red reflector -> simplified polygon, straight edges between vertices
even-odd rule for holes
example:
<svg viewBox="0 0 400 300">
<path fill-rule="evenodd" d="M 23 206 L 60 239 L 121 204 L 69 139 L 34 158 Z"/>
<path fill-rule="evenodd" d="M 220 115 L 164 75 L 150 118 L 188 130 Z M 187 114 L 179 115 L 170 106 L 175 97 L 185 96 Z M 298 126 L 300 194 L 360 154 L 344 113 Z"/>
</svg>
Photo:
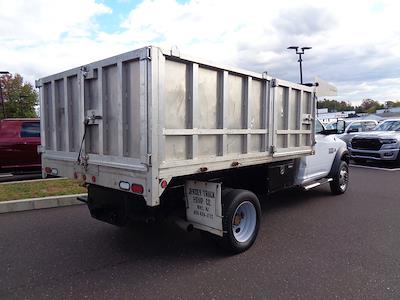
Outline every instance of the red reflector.
<svg viewBox="0 0 400 300">
<path fill-rule="evenodd" d="M 92 182 L 96 183 L 94 182 L 96 182 L 96 177 L 94 176 L 92 176 Z"/>
<path fill-rule="evenodd" d="M 132 184 L 131 187 L 132 192 L 140 194 L 143 194 L 144 190 L 143 186 L 142 186 L 138 184 Z"/>
<path fill-rule="evenodd" d="M 161 182 L 161 186 L 164 190 L 166 188 L 168 184 L 166 180 L 164 178 Z"/>
<path fill-rule="evenodd" d="M 45 170 L 46 173 L 50 174 L 52 171 L 52 169 L 50 167 L 46 167 Z"/>
</svg>

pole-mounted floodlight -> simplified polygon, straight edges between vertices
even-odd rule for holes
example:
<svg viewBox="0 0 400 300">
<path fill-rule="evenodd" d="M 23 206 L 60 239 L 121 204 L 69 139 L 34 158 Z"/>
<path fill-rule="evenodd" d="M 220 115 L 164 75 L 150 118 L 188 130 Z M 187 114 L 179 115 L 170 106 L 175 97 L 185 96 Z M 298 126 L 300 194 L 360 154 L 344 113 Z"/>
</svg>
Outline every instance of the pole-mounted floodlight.
<svg viewBox="0 0 400 300">
<path fill-rule="evenodd" d="M 303 84 L 302 67 L 302 55 L 303 55 L 305 50 L 308 50 L 313 48 L 311 47 L 301 47 L 295 46 L 291 46 L 286 49 L 292 49 L 296 51 L 296 55 L 297 53 L 299 56 L 298 63 L 299 61 L 300 69 L 300 83 Z M 298 49 L 300 48 L 300 50 Z"/>
<path fill-rule="evenodd" d="M 5 104 L 4 103 L 3 92 L 1 82 L 0 83 L 0 95 L 2 106 L 3 113 L 3 117 L 6 118 Z M 4 75 L 11 74 L 8 71 L 0 71 L 0 75 Z"/>
</svg>

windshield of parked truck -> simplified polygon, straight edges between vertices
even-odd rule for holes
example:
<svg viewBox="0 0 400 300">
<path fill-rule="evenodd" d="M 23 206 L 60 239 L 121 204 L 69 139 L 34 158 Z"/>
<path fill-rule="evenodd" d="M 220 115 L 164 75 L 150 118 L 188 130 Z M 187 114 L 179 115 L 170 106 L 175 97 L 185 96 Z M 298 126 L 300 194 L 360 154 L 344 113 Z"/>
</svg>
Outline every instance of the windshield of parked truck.
<svg viewBox="0 0 400 300">
<path fill-rule="evenodd" d="M 318 120 L 316 120 L 315 125 L 315 133 L 317 134 L 321 133 L 324 129 L 324 128 L 320 121 Z"/>
<path fill-rule="evenodd" d="M 400 120 L 393 120 L 391 121 L 386 121 L 378 125 L 374 130 L 375 131 L 400 131 Z"/>
<path fill-rule="evenodd" d="M 325 124 L 325 128 L 329 130 L 332 129 L 337 129 L 337 121 L 329 123 L 326 125 Z M 345 129 L 348 125 L 348 123 L 345 122 L 344 125 Z"/>
<path fill-rule="evenodd" d="M 335 123 L 328 123 L 325 127 L 330 130 L 331 129 L 337 129 L 337 122 L 333 122 Z"/>
</svg>

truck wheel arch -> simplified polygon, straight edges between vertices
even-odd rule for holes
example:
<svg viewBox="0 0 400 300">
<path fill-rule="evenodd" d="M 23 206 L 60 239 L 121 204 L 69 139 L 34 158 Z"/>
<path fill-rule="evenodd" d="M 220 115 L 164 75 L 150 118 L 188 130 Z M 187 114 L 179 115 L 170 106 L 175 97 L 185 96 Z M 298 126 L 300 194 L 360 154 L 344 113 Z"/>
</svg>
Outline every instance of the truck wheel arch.
<svg viewBox="0 0 400 300">
<path fill-rule="evenodd" d="M 336 171 L 339 167 L 341 162 L 344 161 L 348 164 L 349 164 L 350 158 L 349 152 L 347 148 L 346 147 L 342 147 L 338 149 L 336 153 L 335 158 L 332 165 L 329 173 L 327 177 L 330 178 L 332 178 L 335 174 Z"/>
</svg>

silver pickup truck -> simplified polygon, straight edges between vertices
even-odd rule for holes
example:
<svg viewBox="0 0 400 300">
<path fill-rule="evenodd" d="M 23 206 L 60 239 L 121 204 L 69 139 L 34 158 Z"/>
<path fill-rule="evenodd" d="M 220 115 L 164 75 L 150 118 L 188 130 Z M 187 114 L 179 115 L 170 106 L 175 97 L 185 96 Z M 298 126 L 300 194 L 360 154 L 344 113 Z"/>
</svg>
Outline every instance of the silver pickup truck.
<svg viewBox="0 0 400 300">
<path fill-rule="evenodd" d="M 395 161 L 400 164 L 400 119 L 390 119 L 383 122 L 370 132 L 365 132 L 355 136 L 348 145 L 349 147 L 351 158 L 357 162 L 362 162 L 368 159 L 370 160 L 387 161 Z"/>
</svg>

